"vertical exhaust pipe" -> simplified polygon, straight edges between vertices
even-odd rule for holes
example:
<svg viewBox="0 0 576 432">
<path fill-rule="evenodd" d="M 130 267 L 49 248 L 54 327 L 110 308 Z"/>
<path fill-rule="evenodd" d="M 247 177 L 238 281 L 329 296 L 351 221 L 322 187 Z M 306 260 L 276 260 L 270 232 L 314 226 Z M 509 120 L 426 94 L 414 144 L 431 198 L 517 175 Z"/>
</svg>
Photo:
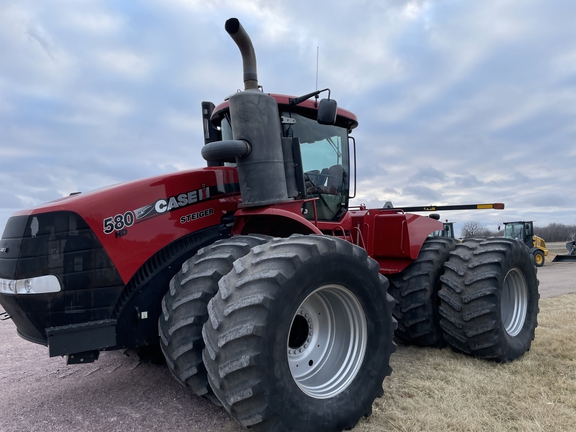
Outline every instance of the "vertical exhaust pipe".
<svg viewBox="0 0 576 432">
<path fill-rule="evenodd" d="M 236 162 L 243 207 L 260 206 L 288 201 L 286 176 L 279 173 L 284 173 L 284 162 L 281 141 L 282 133 L 278 105 L 275 99 L 259 90 L 258 85 L 256 58 L 254 48 L 249 36 L 236 17 L 226 21 L 225 28 L 238 47 L 242 56 L 245 91 L 233 94 L 229 99 L 230 114 L 233 139 L 245 142 L 250 150 L 244 156 L 236 157 Z"/>
<path fill-rule="evenodd" d="M 250 38 L 238 19 L 234 18 L 229 18 L 225 24 L 225 29 L 237 45 L 241 53 L 243 64 L 243 77 L 245 90 L 254 89 L 258 89 L 257 68 L 256 56 L 253 45 Z"/>
</svg>

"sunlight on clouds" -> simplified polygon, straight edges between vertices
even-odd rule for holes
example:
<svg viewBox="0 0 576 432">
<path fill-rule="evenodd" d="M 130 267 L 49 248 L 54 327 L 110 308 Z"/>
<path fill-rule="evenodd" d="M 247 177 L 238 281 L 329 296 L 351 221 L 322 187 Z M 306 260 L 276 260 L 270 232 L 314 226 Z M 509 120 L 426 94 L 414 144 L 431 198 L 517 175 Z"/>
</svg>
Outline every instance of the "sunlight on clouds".
<svg viewBox="0 0 576 432">
<path fill-rule="evenodd" d="M 137 79 L 141 80 L 147 78 L 151 69 L 151 60 L 127 50 L 114 51 L 102 52 L 97 56 L 103 68 L 113 71 L 129 79 Z"/>
<path fill-rule="evenodd" d="M 288 15 L 282 12 L 284 8 L 282 3 L 274 2 L 270 2 L 266 0 L 244 1 L 232 0 L 217 0 L 208 2 L 204 0 L 162 0 L 162 4 L 168 3 L 178 8 L 186 9 L 207 15 L 212 14 L 214 19 L 216 14 L 222 16 L 222 11 L 227 11 L 227 18 L 235 16 L 241 19 L 242 25 L 247 26 L 250 22 L 250 37 L 254 40 L 261 35 L 261 43 L 268 45 L 277 45 L 279 41 L 286 41 L 288 37 L 293 38 L 294 29 L 290 20 L 286 19 Z"/>
<path fill-rule="evenodd" d="M 59 40 L 54 38 L 32 11 L 20 6 L 12 6 L 2 10 L 0 8 L 0 51 L 2 51 L 3 73 L 19 78 L 33 77 L 35 81 L 41 81 L 45 82 L 49 79 L 63 80 L 67 78 L 66 74 L 72 62 Z"/>
<path fill-rule="evenodd" d="M 390 187 L 383 187 L 384 183 L 382 178 L 372 178 L 368 180 L 357 181 L 357 189 L 356 198 L 352 199 L 352 205 L 356 205 L 365 204 L 371 207 L 382 207 L 386 201 L 390 201 L 395 205 L 399 204 L 402 200 L 402 193 Z"/>
<path fill-rule="evenodd" d="M 34 198 L 28 195 L 25 195 L 15 194 L 16 197 L 21 200 L 22 204 L 26 207 L 32 207 L 37 206 L 43 203 L 43 201 L 36 198 Z"/>
<path fill-rule="evenodd" d="M 192 113 L 183 111 L 178 111 L 172 110 L 164 115 L 162 118 L 162 122 L 170 128 L 179 130 L 188 131 L 198 132 L 203 130 L 203 123 L 201 118 L 196 112 Z"/>
<path fill-rule="evenodd" d="M 262 16 L 262 10 L 267 8 L 270 4 L 265 0 L 246 1 L 230 0 L 213 0 L 209 1 L 203 0 L 155 0 L 162 7 L 166 7 L 166 5 L 170 5 L 178 9 L 183 9 L 205 14 L 212 14 L 221 15 L 222 11 L 226 11 L 229 16 L 237 14 L 250 17 L 257 20 Z M 272 5 L 277 8 L 277 4 Z"/>
<path fill-rule="evenodd" d="M 402 11 L 402 15 L 410 20 L 414 20 L 420 17 L 422 11 L 423 11 L 425 5 L 420 1 L 409 1 L 404 7 Z"/>
<path fill-rule="evenodd" d="M 515 101 L 513 109 L 506 110 L 500 114 L 487 125 L 492 130 L 497 130 L 507 128 L 529 120 L 539 114 L 550 110 L 552 106 L 557 104 L 556 97 L 552 97 L 550 92 L 540 92 L 528 94 L 518 95 Z M 557 95 L 561 99 L 563 95 Z"/>
<path fill-rule="evenodd" d="M 27 31 L 33 20 L 33 14 L 31 10 L 27 9 L 21 5 L 11 5 L 10 7 L 4 8 L 0 14 L 0 33 L 3 38 L 9 38 L 11 43 L 24 43 L 27 39 Z"/>
<path fill-rule="evenodd" d="M 69 177 L 62 178 L 49 175 L 48 176 L 54 185 L 54 188 L 61 197 L 67 196 L 75 192 L 81 192 L 78 187 L 77 183 Z"/>
<path fill-rule="evenodd" d="M 410 97 L 405 98 L 403 107 L 399 110 L 398 115 L 406 116 L 421 106 L 429 103 L 440 98 L 450 89 L 463 80 L 471 76 L 474 72 L 489 56 L 507 44 L 511 43 L 524 34 L 525 28 L 514 21 L 514 9 L 503 6 L 486 9 L 477 4 L 471 4 L 466 15 L 460 20 L 443 27 L 437 27 L 428 34 L 427 43 L 444 66 L 438 71 L 431 71 L 436 74 L 429 80 L 420 85 L 420 88 L 413 88 Z M 459 37 L 454 37 L 455 32 Z M 451 120 L 457 120 L 456 116 Z"/>
<path fill-rule="evenodd" d="M 63 22 L 66 26 L 84 31 L 98 33 L 114 33 L 121 29 L 124 23 L 123 19 L 117 16 L 113 16 L 109 14 L 100 12 L 68 11 L 63 19 Z"/>
<path fill-rule="evenodd" d="M 576 76 L 576 50 L 563 53 L 551 59 L 550 66 L 551 71 L 553 75 L 556 79 L 560 79 L 569 78 Z"/>
<path fill-rule="evenodd" d="M 35 155 L 34 154 L 33 150 L 28 148 L 24 148 L 20 146 L 12 146 L 0 145 L 0 159 L 5 158 L 20 158 L 27 157 Z M 9 137 L 4 137 L 5 140 Z"/>
<path fill-rule="evenodd" d="M 212 9 L 216 9 L 222 2 L 217 0 L 212 2 L 208 2 L 204 0 L 159 0 L 158 3 L 161 4 L 170 4 L 180 8 L 195 10 L 203 10 L 208 8 Z"/>
<path fill-rule="evenodd" d="M 14 107 L 8 102 L 0 98 L 0 113 L 5 113 L 5 114 L 13 111 L 14 109 Z M 2 84 L 0 81 L 0 93 L 1 95 L 2 88 Z"/>
<path fill-rule="evenodd" d="M 217 61 L 209 62 L 202 62 L 194 61 L 189 65 L 176 72 L 176 78 L 177 85 L 198 91 L 198 82 L 202 83 L 202 91 L 208 95 L 203 97 L 208 97 L 214 95 L 214 89 L 219 92 L 215 95 L 222 99 L 229 95 L 222 92 L 223 87 L 229 93 L 242 86 L 241 63 L 240 56 L 238 53 L 238 58 L 232 68 L 215 67 Z M 227 82 L 227 88 L 222 85 Z"/>
<path fill-rule="evenodd" d="M 75 99 L 75 103 L 82 108 L 84 112 L 98 112 L 99 115 L 109 117 L 125 116 L 131 114 L 136 109 L 135 104 L 125 97 L 113 94 L 84 93 L 79 95 Z"/>
</svg>

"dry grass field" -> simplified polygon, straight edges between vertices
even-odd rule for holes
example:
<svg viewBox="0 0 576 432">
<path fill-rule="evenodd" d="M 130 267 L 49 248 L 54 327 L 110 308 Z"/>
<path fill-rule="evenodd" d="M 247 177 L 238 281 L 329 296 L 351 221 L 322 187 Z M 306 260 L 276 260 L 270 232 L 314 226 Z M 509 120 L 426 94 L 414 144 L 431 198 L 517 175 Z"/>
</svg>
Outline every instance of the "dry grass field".
<svg viewBox="0 0 576 432">
<path fill-rule="evenodd" d="M 353 432 L 398 431 L 427 431 L 431 432 L 452 431 L 573 431 L 576 427 L 576 339 L 574 335 L 576 328 L 576 293 L 542 300 L 540 306 L 539 324 L 531 350 L 519 360 L 506 364 L 498 364 L 474 359 L 455 353 L 448 349 L 437 350 L 399 346 L 396 354 L 392 356 L 393 374 L 384 381 L 385 395 L 374 403 L 372 416 L 359 422 Z"/>
</svg>

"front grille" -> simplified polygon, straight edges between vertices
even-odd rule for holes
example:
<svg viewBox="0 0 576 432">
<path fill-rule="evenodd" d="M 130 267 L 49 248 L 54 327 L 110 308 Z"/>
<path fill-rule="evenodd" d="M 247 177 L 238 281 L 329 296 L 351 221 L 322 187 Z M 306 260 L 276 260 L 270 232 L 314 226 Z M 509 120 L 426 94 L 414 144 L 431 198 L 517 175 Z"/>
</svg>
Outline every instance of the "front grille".
<svg viewBox="0 0 576 432">
<path fill-rule="evenodd" d="M 17 216 L 10 218 L 0 242 L 0 247 L 7 251 L 0 255 L 0 278 L 11 279 L 22 279 L 45 275 L 57 275 L 65 290 L 88 289 L 122 284 L 120 277 L 100 242 L 83 219 L 74 213 L 61 211 L 27 216 Z"/>
<path fill-rule="evenodd" d="M 124 286 L 122 279 L 102 245 L 85 221 L 78 215 L 72 212 L 61 211 L 25 216 L 15 216 L 9 219 L 0 243 L 0 275 L 1 279 L 18 280 L 53 274 L 59 279 L 63 291 L 55 293 L 37 294 L 0 295 L 0 303 L 11 316 L 21 335 L 28 339 L 45 343 L 45 328 L 106 319 L 110 317 L 113 307 Z"/>
</svg>

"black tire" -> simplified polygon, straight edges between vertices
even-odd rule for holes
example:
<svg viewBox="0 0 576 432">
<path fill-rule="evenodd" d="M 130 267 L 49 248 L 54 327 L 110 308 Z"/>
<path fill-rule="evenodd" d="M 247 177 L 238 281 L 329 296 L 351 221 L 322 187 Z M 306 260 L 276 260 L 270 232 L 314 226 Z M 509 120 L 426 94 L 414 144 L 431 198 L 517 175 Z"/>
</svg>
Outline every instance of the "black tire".
<svg viewBox="0 0 576 432">
<path fill-rule="evenodd" d="M 471 239 L 457 245 L 445 265 L 445 273 L 441 278 L 442 286 L 439 292 L 440 302 L 440 324 L 444 332 L 444 338 L 455 351 L 466 353 L 475 357 L 502 362 L 511 361 L 523 355 L 530 348 L 537 324 L 539 293 L 536 272 L 529 249 L 522 243 L 514 239 L 498 238 L 491 238 L 483 240 Z"/>
<path fill-rule="evenodd" d="M 158 323 L 160 338 L 160 345 L 170 371 L 179 382 L 197 395 L 206 397 L 219 404 L 208 384 L 206 371 L 202 361 L 202 351 L 204 347 L 202 336 L 202 327 L 208 318 L 207 305 L 210 300 L 217 292 L 219 279 L 231 270 L 235 260 L 247 254 L 251 248 L 271 240 L 270 236 L 250 235 L 248 236 L 238 236 L 218 241 L 198 251 L 196 255 L 185 262 L 179 272 L 171 279 L 169 289 L 162 301 L 162 312 Z"/>
<path fill-rule="evenodd" d="M 537 249 L 533 252 L 534 265 L 537 267 L 541 267 L 544 265 L 545 261 L 545 256 L 543 252 L 541 250 Z"/>
<path fill-rule="evenodd" d="M 393 339 L 395 321 L 391 314 L 393 299 L 386 294 L 387 279 L 379 273 L 379 265 L 367 256 L 366 251 L 346 241 L 328 236 L 310 236 L 294 235 L 287 239 L 276 239 L 256 248 L 235 263 L 234 270 L 222 279 L 218 293 L 209 303 L 209 321 L 204 325 L 203 333 L 206 346 L 203 355 L 212 388 L 226 410 L 243 425 L 258 431 L 337 431 L 353 427 L 360 417 L 371 415 L 373 400 L 383 394 L 382 383 L 386 375 L 390 374 L 389 357 L 395 350 Z"/>
<path fill-rule="evenodd" d="M 399 274 L 389 276 L 390 285 L 389 292 L 395 300 L 393 314 L 398 322 L 398 327 L 394 334 L 401 343 L 425 347 L 442 347 L 446 345 L 439 323 L 438 305 L 439 307 L 438 291 L 440 287 L 440 277 L 444 272 L 444 264 L 457 243 L 454 239 L 441 237 L 431 237 L 425 241 L 416 260 Z"/>
</svg>

